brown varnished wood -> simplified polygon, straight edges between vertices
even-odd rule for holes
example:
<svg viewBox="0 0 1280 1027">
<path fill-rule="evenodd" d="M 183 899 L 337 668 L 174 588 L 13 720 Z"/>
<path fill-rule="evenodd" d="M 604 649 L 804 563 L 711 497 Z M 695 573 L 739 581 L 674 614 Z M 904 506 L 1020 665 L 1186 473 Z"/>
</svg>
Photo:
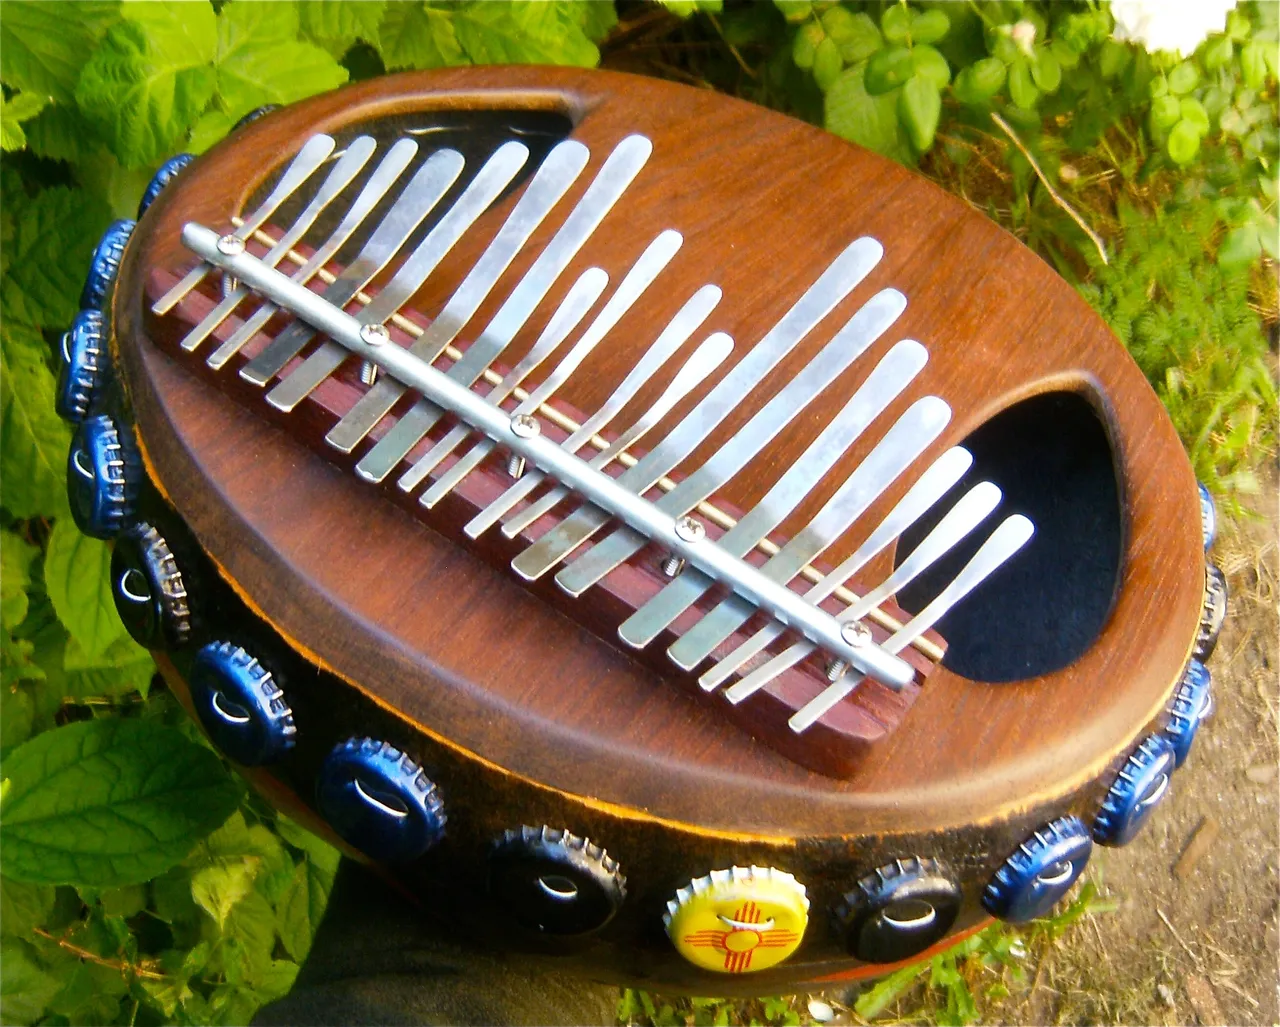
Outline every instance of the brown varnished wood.
<svg viewBox="0 0 1280 1027">
<path fill-rule="evenodd" d="M 381 80 L 307 102 L 253 126 L 211 151 L 148 214 L 127 254 L 114 305 L 117 342 L 139 429 L 156 477 L 208 553 L 283 634 L 432 734 L 511 774 L 574 796 L 715 832 L 795 838 L 909 834 L 1002 820 L 1054 801 L 1087 805 L 1096 783 L 1159 713 L 1190 649 L 1203 581 L 1193 478 L 1173 430 L 1141 375 L 1095 314 L 1040 261 L 980 215 L 905 170 L 788 119 L 712 94 L 624 76 L 538 69 L 479 69 Z M 654 291 L 627 315 L 566 399 L 581 410 L 597 404 L 693 289 L 710 279 L 723 287 L 726 298 L 706 325 L 738 339 L 737 360 L 852 238 L 867 233 L 885 242 L 885 260 L 760 390 L 768 396 L 877 288 L 900 287 L 910 302 L 900 322 L 763 455 L 760 466 L 776 468 L 793 459 L 889 344 L 908 336 L 924 341 L 932 357 L 916 386 L 889 409 L 890 418 L 927 390 L 944 397 L 956 411 L 933 456 L 1016 399 L 1062 385 L 1088 392 L 1105 413 L 1119 469 L 1127 538 L 1115 607 L 1096 644 L 1073 666 L 1042 678 L 994 687 L 936 671 L 901 725 L 846 782 L 825 779 L 767 750 L 612 646 L 603 643 L 478 558 L 422 526 L 382 497 L 209 387 L 158 349 L 144 332 L 143 297 L 148 269 L 183 265 L 177 230 L 187 219 L 220 226 L 269 169 L 262 154 L 285 157 L 309 134 L 383 112 L 460 104 L 560 104 L 581 116 L 573 134 L 592 149 L 591 172 L 615 142 L 634 130 L 653 138 L 656 153 L 619 215 L 589 242 L 520 341 L 526 347 L 575 273 L 596 262 L 617 278 L 659 230 L 675 226 L 687 241 L 665 274 L 688 288 Z M 430 318 L 502 221 L 501 209 L 487 214 L 413 305 Z M 554 230 L 544 225 L 474 320 L 482 324 Z M 809 517 L 868 450 L 862 441 L 781 532 Z M 735 482 L 727 497 L 747 509 L 775 475 L 757 474 Z M 885 495 L 860 523 L 870 526 L 901 496 L 905 481 Z M 746 409 L 710 437 L 690 466 L 744 422 Z M 836 562 L 857 544 L 855 531 L 829 555 Z M 872 581 L 889 565 L 887 555 L 865 574 Z"/>
</svg>

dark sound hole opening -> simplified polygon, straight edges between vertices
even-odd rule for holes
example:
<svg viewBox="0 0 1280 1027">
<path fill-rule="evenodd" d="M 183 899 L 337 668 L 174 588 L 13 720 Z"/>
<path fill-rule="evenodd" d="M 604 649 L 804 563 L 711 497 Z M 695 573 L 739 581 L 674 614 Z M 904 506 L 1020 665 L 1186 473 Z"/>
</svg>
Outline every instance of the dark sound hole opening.
<svg viewBox="0 0 1280 1027">
<path fill-rule="evenodd" d="M 460 152 L 466 164 L 452 187 L 418 227 L 401 250 L 403 256 L 411 252 L 449 210 L 492 153 L 509 140 L 520 141 L 530 150 L 527 162 L 495 202 L 500 203 L 535 172 L 550 150 L 572 132 L 573 121 L 561 111 L 484 109 L 411 112 L 359 122 L 332 133 L 337 144 L 333 155 L 270 219 L 275 226 L 291 224 L 305 206 L 347 143 L 359 135 L 371 135 L 377 142 L 377 150 L 358 175 L 327 208 L 307 234 L 307 240 L 322 239 L 331 235 L 383 156 L 399 139 L 407 137 L 419 142 L 418 154 L 348 242 L 340 248 L 335 259 L 344 266 L 355 256 L 375 225 L 379 224 L 414 173 L 433 152 L 447 148 Z M 244 206 L 246 212 L 255 209 L 288 165 L 287 160 L 264 180 Z"/>
<path fill-rule="evenodd" d="M 1118 585 L 1123 535 L 1116 471 L 1107 433 L 1093 406 L 1078 393 L 1054 392 L 1027 399 L 999 413 L 962 442 L 975 461 L 961 482 L 898 542 L 896 560 L 900 563 L 967 489 L 986 479 L 1002 489 L 1004 500 L 978 530 L 899 594 L 898 601 L 908 612 L 917 613 L 957 574 L 1002 518 L 1017 512 L 1027 515 L 1037 530 L 1026 546 L 936 625 L 949 644 L 942 666 L 965 678 L 993 683 L 1018 680 L 1050 673 L 1071 664 L 1094 643 L 1110 612 Z"/>
</svg>

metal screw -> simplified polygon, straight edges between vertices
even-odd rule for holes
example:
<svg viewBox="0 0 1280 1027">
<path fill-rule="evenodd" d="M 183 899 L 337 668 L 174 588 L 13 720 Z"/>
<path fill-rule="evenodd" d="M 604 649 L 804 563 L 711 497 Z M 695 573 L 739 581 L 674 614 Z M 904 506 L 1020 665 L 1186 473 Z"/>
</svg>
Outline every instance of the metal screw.
<svg viewBox="0 0 1280 1027">
<path fill-rule="evenodd" d="M 660 562 L 660 570 L 663 575 L 668 578 L 675 578 L 683 569 L 686 562 L 684 558 L 674 554 L 669 554 Z"/>
<path fill-rule="evenodd" d="M 243 240 L 234 234 L 228 234 L 219 238 L 216 245 L 219 252 L 224 255 L 232 257 L 240 255 L 245 251 L 245 244 Z"/>
<path fill-rule="evenodd" d="M 367 386 L 371 386 L 375 384 L 378 378 L 379 368 L 374 362 L 367 360 L 363 360 L 360 367 L 359 378 L 361 383 Z"/>
<path fill-rule="evenodd" d="M 225 273 L 221 276 L 220 287 L 221 295 L 225 299 L 231 296 L 240 285 L 239 280 L 231 275 Z"/>
<path fill-rule="evenodd" d="M 518 454 L 513 453 L 510 457 L 507 464 L 507 473 L 514 479 L 518 479 L 522 477 L 526 468 L 526 461 L 524 457 Z"/>
<path fill-rule="evenodd" d="M 512 417 L 510 422 L 511 430 L 517 437 L 525 439 L 531 438 L 540 434 L 540 426 L 536 419 L 527 414 L 519 414 Z"/>
<path fill-rule="evenodd" d="M 850 621 L 841 626 L 841 638 L 852 647 L 858 648 L 872 643 L 872 635 L 870 629 L 864 624 L 859 621 Z"/>
<path fill-rule="evenodd" d="M 842 659 L 837 658 L 828 662 L 825 669 L 825 675 L 828 681 L 833 683 L 839 680 L 849 670 L 849 663 Z"/>
<path fill-rule="evenodd" d="M 685 542 L 692 543 L 698 542 L 705 538 L 706 532 L 704 525 L 694 517 L 685 516 L 675 521 L 674 530 L 678 538 Z"/>
<path fill-rule="evenodd" d="M 376 323 L 362 325 L 359 333 L 361 341 L 371 347 L 376 347 L 387 343 L 390 338 L 389 332 L 384 325 Z"/>
</svg>

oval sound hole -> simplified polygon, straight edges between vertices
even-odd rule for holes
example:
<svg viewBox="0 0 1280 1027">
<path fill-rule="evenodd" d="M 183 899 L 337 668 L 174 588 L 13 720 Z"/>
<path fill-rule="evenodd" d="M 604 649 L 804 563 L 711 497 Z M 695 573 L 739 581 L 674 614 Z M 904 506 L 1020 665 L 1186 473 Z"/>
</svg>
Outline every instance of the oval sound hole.
<svg viewBox="0 0 1280 1027">
<path fill-rule="evenodd" d="M 537 880 L 538 887 L 543 893 L 554 901 L 563 903 L 573 902 L 578 896 L 578 887 L 574 881 L 562 875 L 554 874 L 541 875 Z"/>
<path fill-rule="evenodd" d="M 937 917 L 936 909 L 931 903 L 918 899 L 905 899 L 891 904 L 882 911 L 881 918 L 887 925 L 903 931 L 921 930 L 933 924 Z"/>
<path fill-rule="evenodd" d="M 958 675 L 982 682 L 1006 682 L 1047 674 L 1071 664 L 1094 643 L 1109 614 L 1117 588 L 1122 550 L 1122 524 L 1115 463 L 1105 428 L 1089 401 L 1076 393 L 1052 392 L 1020 402 L 996 415 L 961 443 L 972 453 L 975 462 L 960 483 L 899 541 L 895 559 L 900 563 L 969 487 L 988 479 L 1000 487 L 1004 498 L 994 513 L 977 530 L 898 595 L 899 604 L 912 614 L 920 611 L 955 576 L 1003 517 L 1021 512 L 1032 520 L 1037 531 L 1026 547 L 939 621 L 937 629 L 949 643 L 943 665 Z"/>
</svg>

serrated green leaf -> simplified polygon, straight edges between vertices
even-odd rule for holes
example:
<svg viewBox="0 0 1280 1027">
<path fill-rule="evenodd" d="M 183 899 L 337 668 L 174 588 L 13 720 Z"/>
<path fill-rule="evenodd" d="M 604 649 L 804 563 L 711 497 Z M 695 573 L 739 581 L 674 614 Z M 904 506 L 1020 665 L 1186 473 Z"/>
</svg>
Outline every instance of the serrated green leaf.
<svg viewBox="0 0 1280 1027">
<path fill-rule="evenodd" d="M 91 255 L 101 233 L 110 221 L 110 212 L 100 200 L 83 190 L 57 187 L 42 190 L 18 211 L 13 237 L 7 246 L 10 268 L 3 284 L 4 318 L 61 331 L 78 312 L 80 294 Z"/>
<path fill-rule="evenodd" d="M 117 968 L 97 964 L 72 957 L 58 967 L 62 988 L 49 1002 L 49 1012 L 65 1017 L 73 1023 L 90 1024 L 113 1023 L 119 1014 L 121 999 L 129 993 L 129 982 Z"/>
<path fill-rule="evenodd" d="M 867 93 L 878 96 L 889 92 L 905 83 L 914 73 L 911 52 L 906 46 L 890 46 L 874 54 L 867 62 L 864 83 Z"/>
<path fill-rule="evenodd" d="M 1035 48 L 1030 68 L 1035 85 L 1044 93 L 1055 93 L 1061 84 L 1062 74 L 1061 67 L 1056 56 L 1048 47 L 1039 46 Z"/>
<path fill-rule="evenodd" d="M 835 134 L 904 163 L 910 162 L 913 156 L 897 113 L 897 98 L 891 95 L 873 96 L 866 91 L 863 78 L 867 65 L 863 63 L 845 70 L 824 96 L 824 127 Z"/>
<path fill-rule="evenodd" d="M 91 53 L 109 26 L 118 20 L 119 1 L 97 2 L 87 0 L 77 3 L 71 17 L 66 4 L 49 0 L 6 0 L 0 24 L 0 53 L 4 53 L 0 77 L 9 86 L 52 97 L 60 103 L 72 102 L 77 81 L 87 55 Z"/>
<path fill-rule="evenodd" d="M 177 863 L 237 806 L 239 790 L 213 752 L 187 739 L 181 731 L 149 720 L 105 718 L 75 723 L 46 732 L 24 743 L 6 757 L 6 790 L 0 809 L 0 828 L 5 834 L 5 872 L 15 880 L 54 884 L 69 883 L 106 887 L 146 881 Z"/>
<path fill-rule="evenodd" d="M 27 144 L 27 139 L 21 124 L 33 118 L 48 104 L 48 98 L 31 93 L 18 93 L 6 99 L 0 93 L 0 150 L 15 151 L 24 148 Z"/>
<path fill-rule="evenodd" d="M 395 3 L 388 6 L 378 30 L 378 49 L 386 67 L 390 70 L 406 68 L 426 69 L 464 64 L 467 60 L 455 32 L 451 10 L 428 3 Z"/>
<path fill-rule="evenodd" d="M 124 7 L 125 19 L 112 27 L 84 67 L 74 95 L 82 111 L 101 122 L 110 149 L 126 168 L 155 164 L 175 149 L 213 96 L 216 78 L 211 63 L 215 50 L 216 20 L 208 0 L 180 3 L 169 0 L 146 0 Z"/>
<path fill-rule="evenodd" d="M 201 912 L 192 895 L 192 870 L 185 866 L 178 866 L 160 875 L 150 882 L 151 899 L 155 915 L 164 922 L 175 926 L 197 923 L 201 918 Z"/>
<path fill-rule="evenodd" d="M 333 846 L 288 818 L 282 815 L 277 818 L 276 827 L 279 834 L 285 841 L 304 852 L 319 871 L 326 873 L 330 882 L 336 872 L 340 859 L 340 852 Z"/>
<path fill-rule="evenodd" d="M 949 65 L 941 53 L 932 46 L 922 44 L 914 46 L 911 51 L 914 74 L 930 81 L 939 89 L 943 88 L 950 82 L 951 74 Z"/>
<path fill-rule="evenodd" d="M 99 656 L 126 633 L 115 608 L 110 579 L 110 550 L 106 543 L 83 535 L 67 517 L 56 521 L 48 543 L 44 567 L 46 589 L 61 622 L 89 659 Z"/>
<path fill-rule="evenodd" d="M 938 86 L 927 78 L 917 75 L 907 81 L 899 97 L 899 115 L 905 126 L 912 144 L 921 153 L 927 151 L 932 145 L 941 109 L 941 100 Z"/>
<path fill-rule="evenodd" d="M 298 40 L 299 22 L 298 12 L 291 3 L 264 2 L 260 0 L 237 0 L 222 7 L 217 20 L 217 46 L 214 60 L 217 78 L 217 93 L 223 106 L 233 119 L 267 103 L 288 104 L 311 95 L 333 89 L 347 80 L 348 73 L 329 53 L 319 47 Z"/>
<path fill-rule="evenodd" d="M 943 39 L 948 33 L 950 29 L 950 20 L 946 12 L 941 9 L 936 8 L 925 11 L 912 13 L 911 24 L 911 35 L 913 44 L 933 44 Z"/>
<path fill-rule="evenodd" d="M 886 40 L 892 43 L 905 43 L 910 35 L 912 18 L 911 12 L 905 3 L 894 3 L 887 7 L 881 16 L 880 27 Z"/>
<path fill-rule="evenodd" d="M 545 0 L 539 3 L 525 3 L 518 0 L 470 0 L 452 8 L 457 39 L 467 57 L 475 64 L 534 63 L 591 67 L 599 63 L 599 51 L 571 17 L 566 16 L 562 0 Z"/>
<path fill-rule="evenodd" d="M 1191 61 L 1184 61 L 1173 68 L 1168 74 L 1168 87 L 1171 92 L 1180 96 L 1190 93 L 1199 82 L 1199 73 L 1195 64 Z"/>
<path fill-rule="evenodd" d="M 318 873 L 310 860 L 304 860 L 295 869 L 289 885 L 279 905 L 278 933 L 285 948 L 294 959 L 301 963 L 307 956 L 328 901 L 331 882 Z"/>
<path fill-rule="evenodd" d="M 34 928 L 44 926 L 52 913 L 56 890 L 49 886 L 13 881 L 5 877 L 0 877 L 0 933 L 7 937 L 25 938 L 30 936 Z"/>
<path fill-rule="evenodd" d="M 61 990 L 61 984 L 41 967 L 35 959 L 29 946 L 16 940 L 5 939 L 0 942 L 0 1019 L 7 1024 L 23 1025 L 32 1024 L 44 1017 L 50 1000 Z"/>
<path fill-rule="evenodd" d="M 1179 164 L 1186 164 L 1193 160 L 1199 149 L 1201 135 L 1194 124 L 1184 119 L 1177 122 L 1172 129 L 1166 142 L 1166 150 L 1171 159 Z"/>
<path fill-rule="evenodd" d="M 1010 97 L 1015 105 L 1025 110 L 1034 109 L 1040 94 L 1033 81 L 1029 63 L 1026 59 L 1018 59 L 1009 66 L 1008 73 L 1008 82 Z"/>
<path fill-rule="evenodd" d="M 987 103 L 1004 85 L 1007 67 L 998 58 L 988 56 L 961 70 L 957 76 L 954 89 L 957 98 L 966 104 L 977 105 Z"/>
<path fill-rule="evenodd" d="M 222 928 L 233 907 L 252 891 L 254 878 L 259 868 L 257 860 L 251 857 L 236 861 L 224 861 L 216 865 L 204 867 L 193 873 L 191 889 L 194 901 Z"/>
<path fill-rule="evenodd" d="M 38 665 L 29 662 L 28 655 L 12 655 L 11 650 L 21 646 L 31 646 L 24 640 L 14 640 L 6 633 L 0 633 L 0 662 L 4 663 L 0 671 L 0 751 L 4 751 L 26 740 L 31 735 L 34 722 L 34 701 L 29 690 L 18 686 L 18 682 L 26 680 L 38 681 L 43 678 L 44 672 Z"/>
<path fill-rule="evenodd" d="M 843 62 L 841 58 L 839 49 L 833 40 L 828 37 L 817 48 L 812 69 L 815 82 L 819 89 L 825 91 L 835 80 L 843 69 Z"/>
<path fill-rule="evenodd" d="M 1227 268 L 1248 266 L 1261 257 L 1262 245 L 1256 225 L 1250 224 L 1235 228 L 1226 235 L 1219 249 L 1218 262 L 1220 266 Z"/>
<path fill-rule="evenodd" d="M 187 150 L 195 154 L 200 154 L 225 137 L 235 125 L 236 120 L 229 113 L 215 108 L 206 112 L 194 125 L 186 145 Z"/>
<path fill-rule="evenodd" d="M 38 548 L 28 543 L 13 531 L 1 531 L 0 536 L 0 625 L 7 631 L 19 625 L 26 616 L 29 604 L 27 593 L 31 580 L 30 568 L 33 560 L 39 552 Z"/>
<path fill-rule="evenodd" d="M 0 434 L 4 441 L 0 449 L 0 502 L 9 513 L 18 518 L 57 517 L 68 509 L 65 488 L 65 464 L 71 433 L 53 410 L 55 380 L 45 361 L 46 348 L 42 337 L 9 315 L 0 324 Z"/>
<path fill-rule="evenodd" d="M 69 104 L 54 104 L 47 107 L 33 120 L 24 126 L 28 148 L 39 156 L 55 160 L 64 160 L 79 165 L 87 161 L 94 150 L 101 149 L 97 142 L 97 133 L 93 124 L 81 115 L 77 108 Z"/>
<path fill-rule="evenodd" d="M 618 21 L 615 6 L 612 0 L 568 0 L 564 7 L 567 16 L 575 20 L 590 41 L 597 44 L 604 40 L 617 25 Z M 723 5 L 717 0 L 717 6 L 713 9 L 718 12 Z"/>
<path fill-rule="evenodd" d="M 298 0 L 297 7 L 300 31 L 305 38 L 322 47 L 335 57 L 341 57 L 357 40 L 377 44 L 379 25 L 387 5 L 386 0 Z"/>
</svg>

